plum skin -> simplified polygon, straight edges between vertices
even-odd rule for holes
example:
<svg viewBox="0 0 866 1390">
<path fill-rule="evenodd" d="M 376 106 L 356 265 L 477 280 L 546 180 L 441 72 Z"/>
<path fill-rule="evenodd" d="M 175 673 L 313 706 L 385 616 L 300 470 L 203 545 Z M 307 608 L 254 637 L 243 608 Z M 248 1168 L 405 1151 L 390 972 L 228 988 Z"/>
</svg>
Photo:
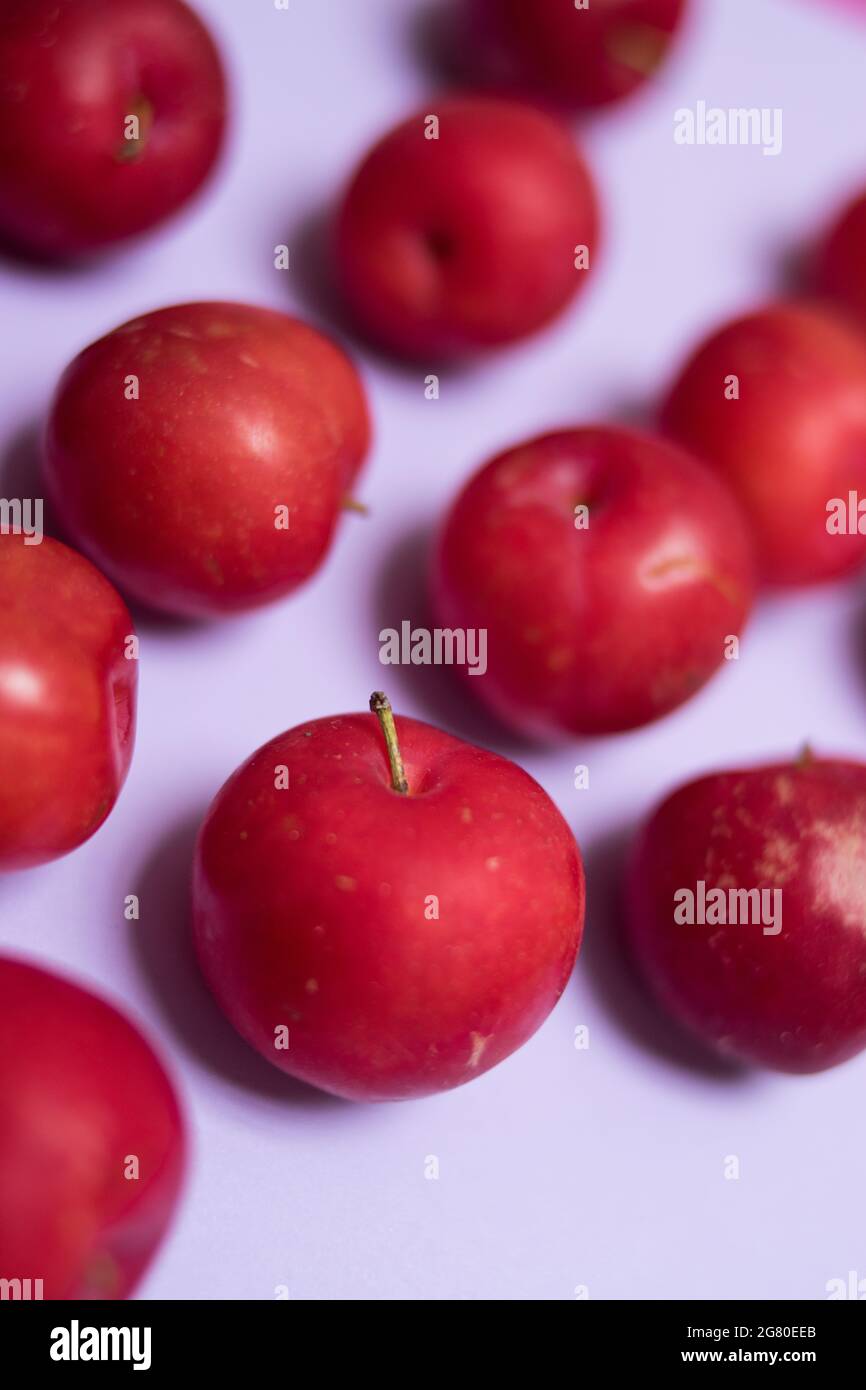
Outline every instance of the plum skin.
<svg viewBox="0 0 866 1390">
<path fill-rule="evenodd" d="M 45 483 L 69 536 L 127 595 L 152 608 L 189 619 L 209 619 L 259 606 L 291 593 L 313 574 L 328 553 L 346 500 L 361 468 L 370 441 L 370 419 L 363 385 L 353 364 L 337 344 L 304 322 L 275 311 L 239 303 L 206 302 L 169 306 L 125 323 L 83 350 L 68 366 L 57 387 L 45 432 Z M 278 508 L 288 512 L 289 525 L 276 526 Z"/>
<path fill-rule="evenodd" d="M 193 934 L 200 965 L 217 1002 L 243 1037 L 271 1062 L 298 1079 L 350 1100 L 396 1100 L 431 1094 L 471 1081 L 509 1055 L 537 1030 L 565 989 L 580 943 L 584 910 L 584 879 L 580 854 L 571 831 L 544 790 L 517 765 L 412 718 L 395 719 L 410 791 L 403 796 L 392 789 L 383 741 L 373 715 L 357 714 L 313 721 L 279 735 L 239 768 L 215 798 L 198 837 L 193 876 Z M 275 769 L 288 768 L 289 787 L 275 787 Z M 436 895 L 438 916 L 425 914 L 430 895 Z M 286 1028 L 288 1046 L 277 1046 L 279 1028 Z"/>
<path fill-rule="evenodd" d="M 0 959 L 0 1131 L 0 1279 L 42 1279 L 44 1299 L 124 1299 L 133 1292 L 165 1234 L 176 1206 L 185 1166 L 185 1130 L 176 1095 L 163 1066 L 137 1027 L 106 1001 L 69 980 L 23 960 L 3 955 Z M 129 1159 L 138 1159 L 137 1175 Z"/>
<path fill-rule="evenodd" d="M 433 607 L 442 627 L 488 629 L 488 672 L 467 682 L 507 725 L 533 738 L 611 733 L 637 727 L 666 714 L 692 696 L 723 662 L 728 638 L 739 634 L 750 612 L 754 589 L 754 559 L 747 527 L 734 498 L 710 470 L 682 450 L 651 434 L 604 426 L 587 426 L 527 440 L 496 456 L 471 477 L 446 515 L 433 556 L 430 583 Z M 588 509 L 585 529 L 575 529 L 575 505 Z"/>
<path fill-rule="evenodd" d="M 660 1003 L 676 1020 L 724 1056 L 752 1065 L 793 1073 L 817 1072 L 845 1061 L 866 1047 L 866 764 L 805 756 L 799 761 L 707 776 L 680 787 L 662 803 L 639 834 L 631 858 L 626 887 L 626 931 L 635 959 Z M 776 936 L 751 923 L 687 925 L 674 921 L 674 893 L 702 880 L 710 887 L 781 889 L 782 929 Z"/>
<path fill-rule="evenodd" d="M 465 0 L 464 24 L 457 28 L 462 47 L 472 56 L 463 62 L 497 85 L 523 90 L 564 109 L 578 111 L 607 106 L 630 96 L 652 78 L 664 61 L 687 11 L 687 0 L 607 0 L 602 4 L 593 3 L 579 10 L 573 0 Z"/>
<path fill-rule="evenodd" d="M 123 787 L 133 755 L 137 701 L 138 663 L 128 646 L 136 631 L 121 596 L 87 559 L 58 541 L 44 535 L 39 545 L 28 545 L 20 536 L 0 534 L 0 768 L 0 872 L 31 868 L 71 852 L 93 835 L 111 812 Z"/>
<path fill-rule="evenodd" d="M 564 124 L 530 105 L 490 97 L 453 96 L 436 100 L 387 133 L 365 157 L 350 182 L 336 217 L 334 252 L 336 274 L 352 316 L 365 334 L 391 354 L 420 360 L 461 358 L 517 340 L 548 325 L 582 290 L 594 266 L 599 239 L 599 213 L 593 179 Z M 426 138 L 428 113 L 439 119 L 438 138 Z M 588 247 L 588 265 L 577 255 Z"/>
<path fill-rule="evenodd" d="M 76 259 L 142 233 L 177 211 L 195 194 L 211 172 L 222 146 L 226 119 L 226 82 L 218 50 L 203 22 L 180 0 L 4 0 L 0 4 L 0 235 L 15 248 L 37 258 Z M 128 117 L 139 117 L 139 140 L 126 140 Z"/>
<path fill-rule="evenodd" d="M 855 320 L 861 328 L 866 329 L 866 191 L 862 191 L 844 210 L 827 234 L 816 253 L 814 271 L 817 287 Z"/>
<path fill-rule="evenodd" d="M 866 563 L 866 535 L 852 529 L 838 535 L 828 528 L 828 506 L 835 498 L 847 501 L 849 493 L 866 496 L 866 343 L 854 325 L 822 305 L 792 299 L 730 321 L 707 338 L 688 359 L 662 406 L 661 427 L 667 435 L 712 466 L 735 492 L 752 528 L 762 578 L 773 584 L 794 585 L 828 581 L 854 573 Z M 729 396 L 727 386 L 736 377 L 738 397 Z"/>
</svg>

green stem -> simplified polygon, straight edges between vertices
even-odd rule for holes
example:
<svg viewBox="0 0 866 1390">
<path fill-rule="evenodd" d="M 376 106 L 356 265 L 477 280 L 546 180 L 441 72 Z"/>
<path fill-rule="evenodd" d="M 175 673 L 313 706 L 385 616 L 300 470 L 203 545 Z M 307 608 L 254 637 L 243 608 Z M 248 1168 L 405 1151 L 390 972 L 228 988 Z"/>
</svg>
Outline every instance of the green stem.
<svg viewBox="0 0 866 1390">
<path fill-rule="evenodd" d="M 409 790 L 399 746 L 393 712 L 387 696 L 382 692 L 374 692 L 370 699 L 370 710 L 377 716 L 384 738 L 390 767 L 393 791 L 406 796 Z"/>
</svg>

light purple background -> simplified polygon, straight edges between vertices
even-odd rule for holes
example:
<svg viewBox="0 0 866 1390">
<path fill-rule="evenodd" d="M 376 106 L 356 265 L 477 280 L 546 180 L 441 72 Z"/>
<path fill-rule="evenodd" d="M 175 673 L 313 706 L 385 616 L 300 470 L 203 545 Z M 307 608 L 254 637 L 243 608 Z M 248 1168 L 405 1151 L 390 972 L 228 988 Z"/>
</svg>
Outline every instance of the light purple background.
<svg viewBox="0 0 866 1390">
<path fill-rule="evenodd" d="M 418 547 L 465 475 L 494 450 L 547 427 L 599 418 L 640 418 L 699 332 L 784 285 L 792 255 L 866 173 L 866 25 L 821 0 L 704 0 L 666 79 L 583 133 L 607 211 L 604 260 L 585 299 L 546 336 L 443 380 L 441 400 L 425 401 L 422 370 L 402 371 L 358 349 L 376 417 L 377 443 L 360 491 L 370 518 L 347 517 L 328 565 L 299 596 L 250 618 L 192 630 L 142 623 L 140 726 L 132 774 L 113 816 L 93 841 L 65 861 L 0 883 L 0 940 L 98 986 L 141 1020 L 175 1072 L 188 1112 L 194 1152 L 178 1220 L 140 1292 L 148 1297 L 272 1299 L 283 1284 L 294 1298 L 571 1299 L 583 1284 L 592 1298 L 824 1298 L 827 1280 L 865 1271 L 866 1058 L 816 1078 L 726 1077 L 699 1064 L 634 990 L 610 944 L 620 839 L 670 786 L 709 767 L 795 753 L 807 738 L 821 750 L 866 755 L 866 672 L 863 592 L 857 584 L 762 601 L 736 663 L 694 701 L 664 723 L 628 736 L 534 752 L 504 743 L 442 673 L 379 666 L 378 629 L 417 614 Z M 515 755 L 546 787 L 578 834 L 591 876 L 586 946 L 574 978 L 543 1030 L 515 1057 L 465 1088 L 425 1101 L 366 1107 L 330 1101 L 287 1081 L 238 1041 L 203 992 L 189 958 L 185 887 L 193 831 L 210 798 L 235 765 L 276 732 L 311 717 L 363 708 L 370 691 L 384 682 L 398 708 Z M 130 316 L 181 299 L 235 297 L 300 312 L 327 324 L 315 256 L 320 220 L 356 158 L 381 130 L 427 100 L 433 81 L 411 38 L 426 5 L 402 0 L 291 0 L 288 13 L 263 0 L 199 0 L 231 63 L 236 102 L 233 142 L 219 180 L 187 218 L 107 264 L 70 274 L 0 266 L 5 313 L 0 492 L 21 495 L 36 425 L 61 366 L 86 343 Z M 679 148 L 672 139 L 674 109 L 701 101 L 783 108 L 784 153 L 773 160 L 756 148 Z M 141 922 L 124 922 L 124 896 L 141 894 Z M 292 271 L 273 270 L 274 245 L 290 244 Z M 592 790 L 574 791 L 572 769 L 588 762 Z M 725 1181 L 725 1156 L 739 1156 L 741 1179 Z M 440 1180 L 424 1180 L 426 1156 L 439 1157 Z M 590 1049 L 574 1050 L 577 1026 L 590 1026 Z"/>
</svg>

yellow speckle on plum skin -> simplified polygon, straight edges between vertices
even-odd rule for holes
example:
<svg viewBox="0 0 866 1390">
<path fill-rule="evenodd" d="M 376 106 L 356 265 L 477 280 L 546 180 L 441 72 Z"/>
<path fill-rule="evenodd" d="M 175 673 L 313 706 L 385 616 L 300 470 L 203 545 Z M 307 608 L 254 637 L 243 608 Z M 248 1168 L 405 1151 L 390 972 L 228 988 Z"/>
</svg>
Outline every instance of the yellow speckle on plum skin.
<svg viewBox="0 0 866 1390">
<path fill-rule="evenodd" d="M 567 669 L 574 664 L 574 656 L 566 647 L 560 647 L 551 651 L 548 655 L 546 662 L 547 669 L 553 672 L 559 672 Z"/>
<path fill-rule="evenodd" d="M 476 1031 L 470 1034 L 471 1045 L 471 1051 L 467 1065 L 471 1068 L 476 1068 L 487 1046 L 493 1035 L 482 1035 Z"/>
<path fill-rule="evenodd" d="M 336 875 L 334 879 L 335 886 L 342 892 L 354 892 L 357 887 L 357 881 L 350 876 L 344 875 Z"/>
<path fill-rule="evenodd" d="M 799 844 L 781 835 L 771 835 L 765 841 L 762 854 L 755 866 L 761 881 L 765 880 L 777 887 L 783 887 L 797 873 Z"/>
<path fill-rule="evenodd" d="M 861 853 L 866 835 L 866 826 L 859 817 L 854 817 L 847 825 L 817 823 L 813 828 L 815 840 L 815 868 L 813 882 L 822 886 L 815 899 L 815 908 L 818 913 L 835 915 L 849 930 L 866 934 L 866 864 Z"/>
</svg>

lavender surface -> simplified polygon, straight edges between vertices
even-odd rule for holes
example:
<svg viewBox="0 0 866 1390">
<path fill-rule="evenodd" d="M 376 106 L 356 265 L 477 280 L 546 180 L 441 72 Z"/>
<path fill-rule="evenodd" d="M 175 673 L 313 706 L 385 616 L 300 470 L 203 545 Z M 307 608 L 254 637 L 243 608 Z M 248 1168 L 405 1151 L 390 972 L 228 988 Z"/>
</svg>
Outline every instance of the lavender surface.
<svg viewBox="0 0 866 1390">
<path fill-rule="evenodd" d="M 199 629 L 139 620 L 142 645 L 139 741 L 129 782 L 107 826 L 68 860 L 0 882 L 0 943 L 96 985 L 140 1019 L 177 1076 L 191 1123 L 194 1154 L 178 1221 L 139 1293 L 158 1298 L 573 1299 L 584 1287 L 591 1298 L 825 1298 L 828 1280 L 866 1276 L 864 1058 L 818 1077 L 729 1076 L 704 1067 L 632 986 L 611 940 L 622 839 L 674 784 L 713 767 L 793 755 L 807 739 L 817 750 L 866 757 L 866 607 L 861 583 L 762 599 L 736 662 L 674 717 L 631 735 L 540 750 L 505 742 L 446 672 L 379 665 L 378 630 L 419 616 L 419 551 L 463 477 L 495 450 L 548 427 L 597 419 L 644 421 L 686 350 L 712 324 L 790 287 L 792 260 L 866 174 L 866 28 L 861 10 L 796 0 L 704 0 L 665 76 L 633 101 L 584 125 L 582 136 L 605 202 L 605 258 L 585 296 L 550 333 L 443 379 L 439 401 L 424 400 L 424 369 L 399 369 L 355 344 L 376 416 L 376 445 L 359 491 L 370 517 L 347 516 L 329 563 L 298 596 L 251 617 Z M 371 689 L 385 685 L 396 708 L 513 755 L 546 787 L 574 828 L 586 857 L 590 885 L 586 943 L 574 978 L 547 1024 L 518 1055 L 468 1087 L 430 1100 L 366 1108 L 330 1100 L 289 1082 L 237 1039 L 205 994 L 190 958 L 186 885 L 192 836 L 211 796 L 239 762 L 274 733 L 313 716 L 364 708 Z M 73 272 L 0 264 L 7 346 L 3 368 L 0 492 L 27 495 L 35 432 L 60 369 L 83 345 L 128 317 L 168 303 L 199 298 L 245 299 L 337 324 L 318 261 L 323 216 L 368 142 L 437 89 L 416 39 L 426 4 L 397 0 L 291 0 L 285 12 L 268 0 L 198 0 L 220 39 L 233 75 L 236 111 L 231 148 L 215 184 L 184 219 L 111 260 Z M 673 142 L 674 110 L 701 102 L 782 109 L 784 149 L 680 147 Z M 124 898 L 140 894 L 141 921 L 124 921 Z M 590 765 L 591 790 L 574 790 L 575 764 Z M 276 244 L 290 246 L 291 270 L 273 269 Z M 427 1156 L 439 1157 L 440 1179 L 425 1179 Z M 739 1158 L 740 1179 L 725 1180 L 726 1159 Z M 578 1027 L 589 1026 L 589 1048 L 574 1047 Z"/>
</svg>

